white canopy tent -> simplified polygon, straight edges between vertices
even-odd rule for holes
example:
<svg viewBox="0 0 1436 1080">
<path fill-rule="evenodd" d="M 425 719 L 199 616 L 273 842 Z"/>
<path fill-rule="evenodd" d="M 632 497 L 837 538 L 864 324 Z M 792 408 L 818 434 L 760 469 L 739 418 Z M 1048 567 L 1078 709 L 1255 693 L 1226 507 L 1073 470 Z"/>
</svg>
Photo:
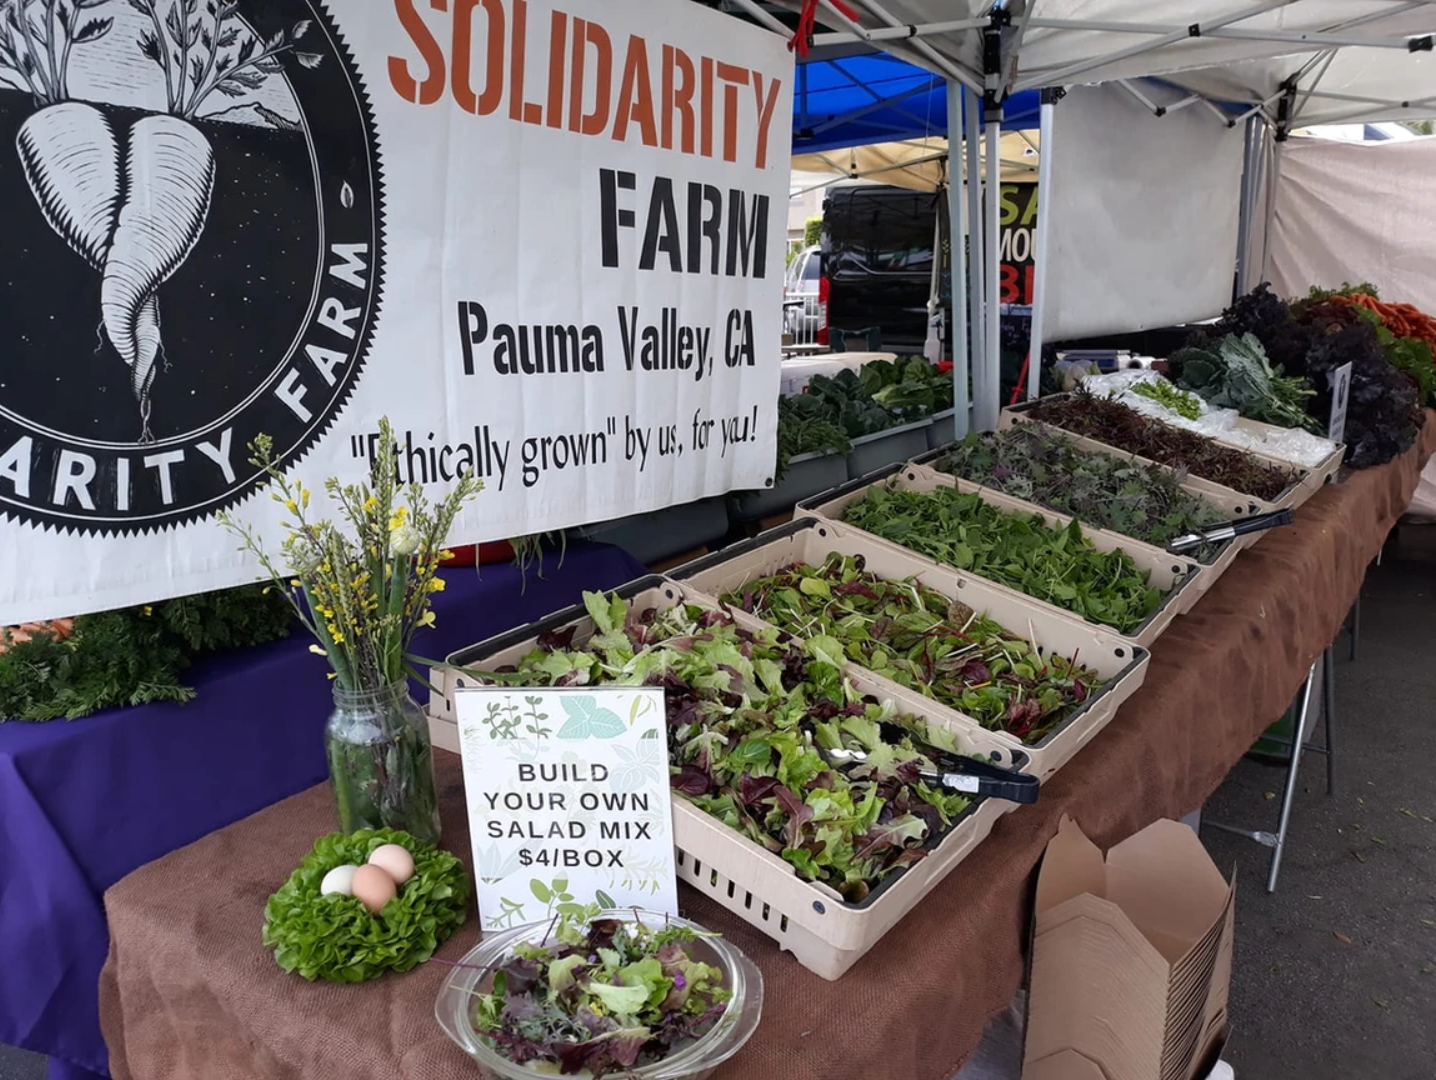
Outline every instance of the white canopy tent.
<svg viewBox="0 0 1436 1080">
<path fill-rule="evenodd" d="M 1254 238 L 1266 233 L 1251 211 L 1280 169 L 1279 142 L 1296 125 L 1436 115 L 1436 60 L 1431 54 L 1436 26 L 1436 0 L 1207 0 L 1197 13 L 1179 0 L 779 0 L 794 10 L 816 7 L 817 20 L 830 29 L 813 35 L 815 46 L 864 45 L 897 54 L 948 78 L 949 131 L 960 130 L 964 112 L 968 179 L 979 178 L 978 144 L 985 140 L 992 151 L 986 186 L 996 189 L 999 127 L 992 108 L 1013 92 L 1042 87 L 1040 177 L 1049 209 L 1056 206 L 1050 172 L 1062 149 L 1053 140 L 1054 107 L 1064 88 L 1078 84 L 1116 83 L 1159 119 L 1194 107 L 1244 141 L 1237 250 L 1248 278 L 1253 260 L 1245 258 Z M 981 181 L 951 188 L 953 231 L 969 235 L 969 289 L 974 325 L 967 327 L 967 306 L 954 304 L 957 403 L 965 405 L 963 338 L 972 361 L 973 424 L 981 430 L 995 426 L 999 405 L 999 307 L 983 301 L 998 292 L 996 250 L 998 234 L 998 199 L 983 200 Z M 1040 356 L 1047 302 L 1048 240 L 1056 212 L 1038 216 L 1032 353 Z M 976 108 L 960 109 L 959 87 L 972 106 L 981 93 L 989 104 L 987 132 L 978 131 Z M 734 0 L 767 26 L 786 35 L 787 31 L 752 0 Z M 1182 89 L 1173 97 L 1137 80 L 1159 78 Z M 1036 395 L 1040 365 L 1033 362 L 1028 395 Z"/>
</svg>

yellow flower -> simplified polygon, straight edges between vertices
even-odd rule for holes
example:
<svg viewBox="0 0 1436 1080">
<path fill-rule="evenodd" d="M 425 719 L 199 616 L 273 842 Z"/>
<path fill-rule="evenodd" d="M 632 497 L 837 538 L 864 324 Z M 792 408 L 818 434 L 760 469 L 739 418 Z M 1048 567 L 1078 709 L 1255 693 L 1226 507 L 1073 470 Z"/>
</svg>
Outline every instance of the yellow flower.
<svg viewBox="0 0 1436 1080">
<path fill-rule="evenodd" d="M 302 504 L 306 509 L 310 502 L 311 492 L 307 489 L 302 489 Z"/>
<path fill-rule="evenodd" d="M 456 557 L 454 552 L 446 549 L 441 552 L 439 558 L 444 561 L 451 560 Z"/>
<path fill-rule="evenodd" d="M 446 583 L 443 578 L 435 577 L 428 582 L 428 591 L 434 593 L 442 592 L 446 587 Z"/>
<path fill-rule="evenodd" d="M 151 616 L 153 613 L 153 607 L 150 605 L 145 605 L 143 609 L 143 614 L 146 616 Z"/>
<path fill-rule="evenodd" d="M 295 500 L 291 498 L 286 500 L 285 501 L 285 507 L 292 513 L 297 512 L 298 508 Z"/>
<path fill-rule="evenodd" d="M 331 671 L 327 675 L 328 680 L 333 680 L 337 678 L 337 673 Z"/>
<path fill-rule="evenodd" d="M 290 580 L 290 585 L 293 587 L 301 587 L 301 581 L 297 578 Z"/>
<path fill-rule="evenodd" d="M 407 507 L 401 505 L 396 510 L 390 520 L 389 527 L 391 532 L 403 526 L 408 518 L 408 511 Z"/>
<path fill-rule="evenodd" d="M 436 618 L 433 611 L 428 611 L 417 621 L 416 626 L 422 627 L 426 627 L 434 625 Z"/>
<path fill-rule="evenodd" d="M 327 651 L 317 644 L 311 644 L 309 647 L 309 651 L 317 655 L 327 656 Z"/>
<path fill-rule="evenodd" d="M 366 500 L 363 505 L 364 512 L 372 512 L 377 506 L 377 498 L 371 494 Z"/>
</svg>

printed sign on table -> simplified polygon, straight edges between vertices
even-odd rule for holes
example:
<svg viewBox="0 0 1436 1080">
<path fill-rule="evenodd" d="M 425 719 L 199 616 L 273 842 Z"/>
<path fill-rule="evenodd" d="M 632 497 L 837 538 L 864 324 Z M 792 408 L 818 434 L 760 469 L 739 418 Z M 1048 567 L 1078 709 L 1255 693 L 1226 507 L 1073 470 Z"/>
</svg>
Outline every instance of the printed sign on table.
<svg viewBox="0 0 1436 1080">
<path fill-rule="evenodd" d="M 1332 393 L 1332 403 L 1329 417 L 1327 437 L 1333 442 L 1340 443 L 1344 441 L 1344 432 L 1347 416 L 1353 364 L 1349 361 L 1329 373 L 1328 378 Z"/>
<path fill-rule="evenodd" d="M 602 688 L 535 689 L 486 687 L 458 691 L 455 698 L 480 911 L 485 931 L 541 921 L 597 903 L 604 907 L 638 907 L 677 915 L 676 888 L 664 698 L 661 688 Z"/>
<path fill-rule="evenodd" d="M 144 0 L 83 5 L 31 0 L 32 34 L 0 22 L 0 296 L 0 356 L 0 624 L 71 615 L 255 580 L 259 569 L 215 519 L 228 509 L 277 542 L 280 511 L 266 499 L 248 446 L 267 435 L 281 464 L 315 486 L 327 476 L 361 479 L 375 455 L 378 419 L 387 413 L 398 435 L 398 480 L 439 491 L 468 469 L 487 485 L 454 527 L 454 544 L 530 534 L 765 485 L 774 464 L 793 61 L 781 37 L 687 0 L 242 0 L 238 3 Z"/>
</svg>

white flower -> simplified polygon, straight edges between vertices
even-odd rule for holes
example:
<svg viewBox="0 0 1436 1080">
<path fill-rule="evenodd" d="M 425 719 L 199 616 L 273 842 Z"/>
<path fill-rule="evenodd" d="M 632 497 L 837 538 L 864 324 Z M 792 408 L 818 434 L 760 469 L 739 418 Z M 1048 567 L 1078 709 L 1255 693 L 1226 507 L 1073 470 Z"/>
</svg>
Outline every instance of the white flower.
<svg viewBox="0 0 1436 1080">
<path fill-rule="evenodd" d="M 413 555 L 418 549 L 420 544 L 420 536 L 415 529 L 407 525 L 401 525 L 391 533 L 391 547 L 395 554 L 405 556 Z"/>
</svg>

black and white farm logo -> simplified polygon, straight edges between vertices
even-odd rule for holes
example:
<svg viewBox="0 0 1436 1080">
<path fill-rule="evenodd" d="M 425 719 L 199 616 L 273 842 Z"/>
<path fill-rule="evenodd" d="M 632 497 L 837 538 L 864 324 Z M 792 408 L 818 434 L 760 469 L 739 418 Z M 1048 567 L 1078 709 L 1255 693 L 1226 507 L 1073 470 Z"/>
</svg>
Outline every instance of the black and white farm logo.
<svg viewBox="0 0 1436 1080">
<path fill-rule="evenodd" d="M 381 275 L 381 193 L 372 117 L 348 50 L 319 0 L 0 0 L 0 513 L 14 521 L 83 534 L 131 533 L 165 528 L 210 516 L 250 494 L 260 482 L 248 446 L 259 434 L 270 436 L 282 466 L 298 461 L 333 422 L 354 387 L 372 337 Z"/>
</svg>

